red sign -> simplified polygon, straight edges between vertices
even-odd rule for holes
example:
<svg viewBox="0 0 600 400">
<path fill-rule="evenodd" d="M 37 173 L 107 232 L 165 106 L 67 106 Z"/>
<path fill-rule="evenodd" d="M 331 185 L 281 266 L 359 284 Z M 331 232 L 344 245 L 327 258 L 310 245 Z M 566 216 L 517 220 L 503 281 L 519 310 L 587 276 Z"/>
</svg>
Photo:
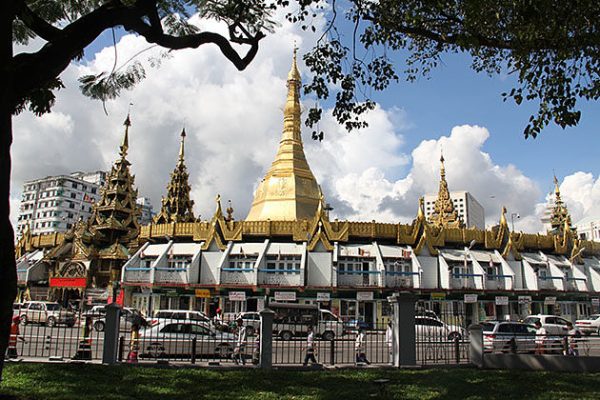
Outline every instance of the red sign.
<svg viewBox="0 0 600 400">
<path fill-rule="evenodd" d="M 86 288 L 86 278 L 50 278 L 49 285 L 51 287 L 58 287 L 79 288 Z"/>
</svg>

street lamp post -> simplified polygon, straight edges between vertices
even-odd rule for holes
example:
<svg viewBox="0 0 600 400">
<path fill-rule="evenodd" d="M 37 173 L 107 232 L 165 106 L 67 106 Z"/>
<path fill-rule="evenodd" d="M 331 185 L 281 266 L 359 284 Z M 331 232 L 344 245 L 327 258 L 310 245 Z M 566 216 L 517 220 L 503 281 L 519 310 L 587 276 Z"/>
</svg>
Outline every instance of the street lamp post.
<svg viewBox="0 0 600 400">
<path fill-rule="evenodd" d="M 514 231 L 514 218 L 516 217 L 518 220 L 520 217 L 521 216 L 517 213 L 511 213 L 511 231 L 515 232 Z"/>
</svg>

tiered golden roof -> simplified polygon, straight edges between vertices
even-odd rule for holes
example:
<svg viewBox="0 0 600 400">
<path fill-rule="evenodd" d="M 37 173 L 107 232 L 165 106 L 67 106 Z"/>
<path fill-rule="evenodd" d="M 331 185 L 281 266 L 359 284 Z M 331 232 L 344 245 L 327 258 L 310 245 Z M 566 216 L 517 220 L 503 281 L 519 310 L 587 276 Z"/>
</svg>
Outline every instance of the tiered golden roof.
<svg viewBox="0 0 600 400">
<path fill-rule="evenodd" d="M 443 154 L 440 159 L 441 164 L 440 171 L 440 179 L 438 195 L 434 205 L 434 211 L 429 217 L 429 222 L 435 225 L 440 226 L 457 228 L 463 226 L 463 223 L 454 207 L 447 184 L 445 174 L 444 159 Z"/>
<path fill-rule="evenodd" d="M 301 135 L 301 117 L 300 96 L 301 80 L 296 61 L 296 50 L 294 50 L 292 66 L 287 79 L 288 94 L 284 110 L 284 127 L 277 155 L 266 175 L 257 188 L 252 205 L 246 220 L 251 221 L 294 221 L 313 218 L 319 204 L 321 195 L 319 186 L 308 164 L 304 153 Z"/>
<path fill-rule="evenodd" d="M 177 164 L 174 170 L 171 174 L 171 179 L 167 187 L 167 197 L 162 197 L 162 205 L 160 213 L 154 217 L 154 223 L 187 222 L 191 222 L 195 220 L 193 209 L 194 202 L 190 198 L 190 192 L 191 188 L 188 182 L 189 175 L 184 160 L 185 153 L 184 146 L 184 142 L 186 135 L 185 128 L 181 133 L 181 138 L 179 156 Z"/>
<path fill-rule="evenodd" d="M 554 175 L 555 195 L 554 205 L 550 217 L 551 233 L 560 234 L 565 230 L 571 230 L 575 234 L 575 229 L 572 225 L 571 218 L 566 205 L 561 198 L 560 190 L 557 178 Z"/>
</svg>

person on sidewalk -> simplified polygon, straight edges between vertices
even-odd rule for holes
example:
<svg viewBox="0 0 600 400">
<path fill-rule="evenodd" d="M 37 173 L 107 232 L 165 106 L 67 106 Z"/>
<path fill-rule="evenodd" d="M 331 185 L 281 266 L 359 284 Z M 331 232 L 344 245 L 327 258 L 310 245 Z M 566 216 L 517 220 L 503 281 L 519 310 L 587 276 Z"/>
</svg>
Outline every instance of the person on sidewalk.
<svg viewBox="0 0 600 400">
<path fill-rule="evenodd" d="M 536 329 L 535 348 L 535 354 L 540 354 L 540 355 L 545 353 L 545 342 L 547 333 L 545 329 L 542 325 L 540 321 L 539 320 L 534 323 Z"/>
<path fill-rule="evenodd" d="M 389 320 L 387 326 L 385 336 L 386 343 L 388 347 L 389 363 L 393 365 L 393 331 L 392 324 L 391 320 Z"/>
<path fill-rule="evenodd" d="M 92 342 L 91 335 L 93 322 L 91 316 L 87 316 L 84 321 L 82 328 L 82 337 L 79 342 L 78 349 L 76 353 L 72 358 L 74 360 L 92 360 Z"/>
<path fill-rule="evenodd" d="M 581 332 L 575 328 L 571 322 L 567 322 L 566 325 L 568 330 L 567 332 L 566 341 L 567 347 L 564 355 L 574 356 L 578 356 L 579 354 L 577 343 L 578 339 L 581 338 Z"/>
<path fill-rule="evenodd" d="M 357 336 L 355 341 L 356 363 L 359 364 L 363 364 L 371 365 L 370 361 L 367 359 L 365 346 L 366 336 L 364 332 L 363 328 L 359 328 Z"/>
<path fill-rule="evenodd" d="M 134 323 L 131 328 L 130 345 L 130 350 L 127 359 L 127 363 L 137 363 L 138 361 L 139 346 L 140 332 L 139 334 L 140 326 L 138 323 Z"/>
<path fill-rule="evenodd" d="M 243 323 L 243 319 L 240 317 L 236 320 L 237 326 L 236 325 L 237 337 L 237 341 L 236 346 L 234 350 L 233 357 L 235 363 L 245 365 L 244 351 L 246 343 L 247 338 L 247 334 L 246 327 Z"/>
<path fill-rule="evenodd" d="M 17 341 L 20 340 L 25 343 L 25 339 L 20 335 L 19 325 L 21 320 L 19 316 L 12 317 L 12 324 L 11 324 L 9 340 L 7 349 L 6 358 L 10 359 L 14 359 L 18 358 L 17 345 Z"/>
<path fill-rule="evenodd" d="M 315 357 L 314 336 L 313 326 L 308 326 L 307 331 L 307 339 L 305 351 L 306 351 L 303 366 L 307 366 L 309 360 L 311 363 L 311 365 L 317 364 L 317 361 Z"/>
</svg>

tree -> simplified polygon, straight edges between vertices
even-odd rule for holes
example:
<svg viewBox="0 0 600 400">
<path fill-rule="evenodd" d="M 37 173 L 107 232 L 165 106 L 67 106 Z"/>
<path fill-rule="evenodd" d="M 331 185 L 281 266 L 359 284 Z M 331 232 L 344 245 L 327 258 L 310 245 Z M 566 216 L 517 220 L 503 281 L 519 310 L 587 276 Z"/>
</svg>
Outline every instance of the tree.
<svg viewBox="0 0 600 400">
<path fill-rule="evenodd" d="M 0 4 L 0 65 L 4 82 L 0 87 L 0 322 L 0 379 L 9 335 L 13 302 L 16 296 L 16 271 L 14 247 L 14 232 L 9 220 L 10 171 L 11 167 L 10 148 L 12 141 L 12 115 L 27 109 L 39 115 L 49 111 L 54 103 L 54 91 L 62 87 L 60 76 L 72 60 L 80 58 L 84 49 L 105 30 L 120 27 L 143 36 L 148 42 L 172 50 L 195 48 L 207 44 L 215 44 L 226 58 L 240 70 L 245 69 L 257 54 L 260 41 L 273 26 L 269 13 L 288 2 L 283 1 L 247 0 L 243 1 L 229 0 L 3 0 Z M 104 99 L 116 96 L 121 89 L 129 88 L 144 76 L 143 71 L 138 65 L 132 64 L 123 72 L 114 71 L 100 76 L 83 78 L 82 85 L 85 93 L 92 97 Z M 186 22 L 190 14 L 197 12 L 203 17 L 223 22 L 229 27 L 228 36 L 208 31 L 201 31 Z M 13 54 L 13 43 L 26 43 L 35 37 L 45 41 L 45 45 L 37 52 Z M 234 49 L 233 44 L 246 45 L 247 51 L 243 57 Z"/>
<path fill-rule="evenodd" d="M 535 137 L 551 122 L 563 128 L 576 125 L 582 115 L 577 108 L 577 99 L 597 100 L 600 95 L 600 3 L 592 0 L 568 2 L 558 0 L 494 1 L 464 0 L 382 0 L 376 1 L 354 0 L 343 3 L 344 15 L 340 17 L 334 0 L 327 30 L 311 52 L 305 56 L 305 61 L 313 73 L 313 80 L 304 88 L 307 93 L 313 92 L 320 98 L 328 98 L 330 87 L 338 85 L 341 89 L 335 96 L 334 116 L 350 130 L 364 125 L 358 115 L 374 106 L 369 95 L 364 95 L 369 89 L 383 90 L 402 76 L 409 81 L 428 74 L 439 65 L 444 55 L 450 53 L 466 53 L 471 57 L 473 70 L 490 74 L 508 73 L 516 76 L 516 86 L 502 96 L 520 105 L 524 100 L 539 102 L 537 113 L 531 116 L 524 129 L 525 137 Z M 314 108 L 309 110 L 308 126 L 320 118 L 321 110 Z M 396 51 L 406 59 L 403 67 L 394 63 L 391 56 Z"/>
</svg>

